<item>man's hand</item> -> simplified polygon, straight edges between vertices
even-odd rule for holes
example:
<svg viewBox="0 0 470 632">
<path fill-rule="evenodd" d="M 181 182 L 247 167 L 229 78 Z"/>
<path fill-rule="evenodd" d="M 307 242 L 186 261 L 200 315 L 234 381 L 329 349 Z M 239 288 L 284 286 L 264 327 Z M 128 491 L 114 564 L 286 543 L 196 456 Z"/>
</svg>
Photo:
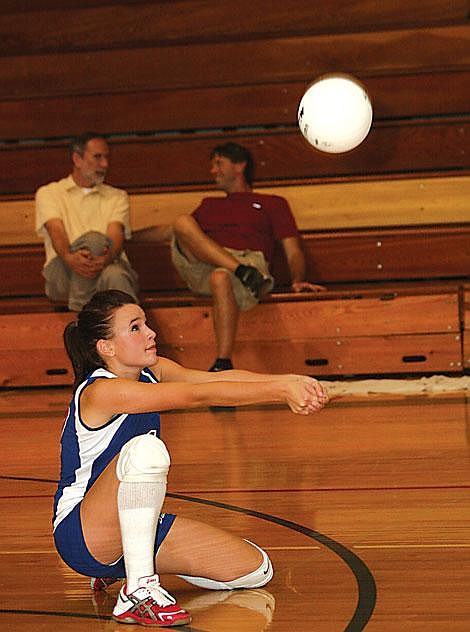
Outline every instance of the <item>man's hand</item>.
<svg viewBox="0 0 470 632">
<path fill-rule="evenodd" d="M 86 278 L 91 279 L 95 278 L 100 271 L 99 266 L 97 266 L 96 259 L 99 259 L 103 257 L 93 257 L 87 249 L 80 249 L 73 252 L 69 252 L 65 260 L 66 264 L 77 274 Z"/>
<path fill-rule="evenodd" d="M 305 292 L 320 292 L 327 291 L 327 287 L 320 285 L 311 283 L 307 281 L 298 281 L 291 284 L 292 291 L 296 293 Z"/>
<path fill-rule="evenodd" d="M 106 248 L 101 255 L 95 256 L 91 255 L 91 260 L 94 266 L 95 272 L 95 276 L 102 272 L 102 271 L 110 262 L 110 252 L 109 248 Z"/>
</svg>

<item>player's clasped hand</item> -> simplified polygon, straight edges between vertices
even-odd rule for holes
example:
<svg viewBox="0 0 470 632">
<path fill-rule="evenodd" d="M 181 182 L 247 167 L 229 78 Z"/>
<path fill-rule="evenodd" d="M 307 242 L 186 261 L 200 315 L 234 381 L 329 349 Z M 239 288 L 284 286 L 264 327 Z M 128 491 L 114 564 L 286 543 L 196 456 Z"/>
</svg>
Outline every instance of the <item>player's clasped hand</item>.
<svg viewBox="0 0 470 632">
<path fill-rule="evenodd" d="M 322 384 L 315 379 L 308 376 L 303 376 L 293 375 L 289 377 L 289 388 L 286 401 L 292 411 L 297 414 L 308 415 L 319 411 L 328 403 L 329 399 L 327 391 Z"/>
</svg>

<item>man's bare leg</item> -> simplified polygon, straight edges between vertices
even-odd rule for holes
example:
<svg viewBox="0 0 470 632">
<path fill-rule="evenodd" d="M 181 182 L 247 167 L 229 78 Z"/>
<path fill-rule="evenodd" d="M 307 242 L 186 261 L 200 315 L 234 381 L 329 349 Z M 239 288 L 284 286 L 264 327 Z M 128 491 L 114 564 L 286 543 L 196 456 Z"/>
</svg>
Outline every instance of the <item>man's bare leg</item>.
<svg viewBox="0 0 470 632">
<path fill-rule="evenodd" d="M 204 233 L 195 219 L 190 215 L 182 214 L 175 220 L 173 228 L 180 250 L 189 261 L 200 261 L 225 268 L 233 273 L 239 265 L 239 262 L 224 248 Z"/>
<path fill-rule="evenodd" d="M 234 347 L 239 315 L 239 310 L 234 294 L 230 277 L 224 270 L 218 269 L 213 271 L 210 280 L 213 302 L 213 320 L 216 343 L 217 358 L 231 359 Z"/>
<path fill-rule="evenodd" d="M 218 267 L 222 267 L 233 273 L 256 297 L 262 296 L 271 286 L 270 280 L 264 277 L 256 267 L 242 264 L 226 249 L 204 233 L 195 219 L 190 215 L 182 214 L 175 220 L 173 230 L 180 250 L 189 262 L 201 261 Z"/>
</svg>

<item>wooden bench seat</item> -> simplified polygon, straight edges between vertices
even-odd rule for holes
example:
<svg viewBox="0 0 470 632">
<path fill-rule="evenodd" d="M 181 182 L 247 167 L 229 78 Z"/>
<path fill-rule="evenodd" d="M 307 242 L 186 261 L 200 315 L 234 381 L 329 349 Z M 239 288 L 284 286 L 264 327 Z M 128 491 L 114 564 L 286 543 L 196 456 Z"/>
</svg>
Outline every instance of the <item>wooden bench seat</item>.
<svg viewBox="0 0 470 632">
<path fill-rule="evenodd" d="M 300 231 L 308 233 L 319 232 L 325 233 L 347 230 L 379 230 L 383 228 L 418 228 L 422 226 L 442 226 L 469 223 L 470 176 L 462 174 L 450 177 L 415 177 L 346 181 L 329 183 L 314 181 L 308 183 L 257 187 L 258 192 L 283 196 L 288 200 Z M 222 195 L 209 186 L 203 189 L 156 192 L 147 189 L 130 194 L 131 224 L 134 238 L 143 238 L 151 226 L 171 223 L 180 213 L 191 213 L 205 196 Z M 29 196 L 0 196 L 0 246 L 16 246 L 42 243 L 34 229 L 34 199 Z"/>
<path fill-rule="evenodd" d="M 308 279 L 321 284 L 354 283 L 360 282 L 463 278 L 470 274 L 470 223 L 451 225 L 335 231 L 323 231 L 303 233 L 303 242 L 308 268 Z M 2 282 L 0 296 L 39 296 L 43 294 L 44 285 L 41 273 L 44 260 L 44 253 L 42 244 L 24 244 L 16 246 L 0 246 L 0 266 L 2 270 Z M 130 240 L 126 246 L 129 257 L 139 276 L 142 292 L 162 291 L 175 292 L 183 291 L 186 286 L 171 263 L 169 244 L 151 241 Z M 277 283 L 277 289 L 284 289 L 288 281 L 285 260 L 279 250 L 273 263 L 273 270 Z"/>
</svg>

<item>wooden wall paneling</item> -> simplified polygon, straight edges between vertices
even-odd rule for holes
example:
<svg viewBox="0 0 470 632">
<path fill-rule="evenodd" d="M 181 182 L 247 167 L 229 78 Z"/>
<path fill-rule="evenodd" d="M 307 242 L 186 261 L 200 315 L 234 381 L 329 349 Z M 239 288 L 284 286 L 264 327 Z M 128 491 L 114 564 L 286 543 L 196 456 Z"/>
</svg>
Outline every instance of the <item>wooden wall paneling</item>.
<svg viewBox="0 0 470 632">
<path fill-rule="evenodd" d="M 246 126 L 271 126 L 296 124 L 298 102 L 310 81 L 253 85 L 150 90 L 141 92 L 115 93 L 27 99 L 5 99 L 0 102 L 0 139 L 7 140 L 60 138 L 74 135 L 80 131 L 92 129 L 104 134 L 120 135 L 221 128 L 238 128 Z M 384 119 L 458 114 L 469 113 L 468 90 L 470 70 L 451 72 L 428 72 L 420 74 L 361 77 L 371 97 L 375 121 Z"/>
<path fill-rule="evenodd" d="M 233 20 L 233 6 L 216 0 L 207 1 L 173 2 L 100 2 L 98 7 L 88 3 L 66 2 L 59 4 L 48 1 L 44 7 L 39 2 L 35 11 L 26 13 L 11 6 L 10 13 L 3 15 L 0 31 L 0 55 L 22 54 L 26 49 L 30 54 L 76 50 L 88 51 L 111 49 L 138 48 L 165 44 L 256 39 L 311 34 L 366 31 L 451 24 L 465 23 L 468 9 L 464 0 L 455 1 L 451 3 L 440 0 L 429 1 L 425 6 L 418 0 L 411 0 L 398 8 L 394 0 L 366 3 L 325 0 L 317 6 L 308 0 L 290 0 L 289 4 L 281 0 L 240 0 L 237 4 L 237 19 Z M 54 27 L 53 35 L 49 30 L 52 23 Z"/>
<path fill-rule="evenodd" d="M 470 30 L 466 25 L 432 28 L 271 39 L 240 42 L 226 42 L 100 51 L 71 52 L 37 55 L 0 57 L 0 72 L 2 79 L 0 98 L 50 97 L 157 89 L 263 84 L 273 82 L 308 81 L 322 73 L 341 70 L 362 76 L 467 69 L 470 61 Z"/>
<path fill-rule="evenodd" d="M 342 154 L 326 154 L 315 150 L 305 141 L 296 128 L 291 131 L 267 130 L 261 133 L 206 135 L 184 135 L 177 137 L 162 137 L 153 139 L 121 140 L 113 142 L 109 183 L 129 189 L 175 189 L 185 187 L 207 186 L 210 182 L 208 159 L 211 149 L 221 141 L 234 140 L 247 146 L 253 153 L 257 166 L 257 180 L 259 185 L 314 178 L 355 178 L 375 175 L 430 174 L 448 175 L 470 169 L 467 152 L 470 129 L 470 117 L 450 117 L 445 120 L 399 122 L 375 125 L 364 142 L 355 150 Z M 0 193 L 5 194 L 33 194 L 37 187 L 67 174 L 70 162 L 66 147 L 57 142 L 39 146 L 34 144 L 3 147 L 0 151 Z"/>
</svg>

